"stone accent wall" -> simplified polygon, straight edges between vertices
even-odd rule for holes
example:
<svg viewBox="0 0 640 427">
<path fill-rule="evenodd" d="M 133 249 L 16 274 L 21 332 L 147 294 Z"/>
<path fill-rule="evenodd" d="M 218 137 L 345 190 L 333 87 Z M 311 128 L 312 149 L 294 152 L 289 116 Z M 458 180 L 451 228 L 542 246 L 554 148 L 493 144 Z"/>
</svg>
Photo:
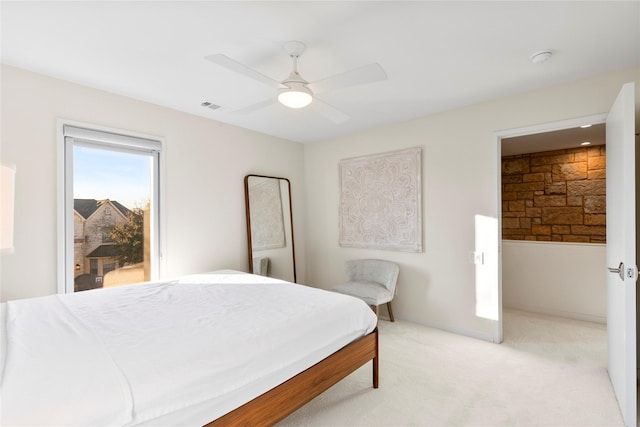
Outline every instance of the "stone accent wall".
<svg viewBox="0 0 640 427">
<path fill-rule="evenodd" d="M 606 189 L 605 170 L 606 162 L 605 145 L 502 157 L 502 239 L 594 243 L 604 243 L 606 239 Z"/>
</svg>

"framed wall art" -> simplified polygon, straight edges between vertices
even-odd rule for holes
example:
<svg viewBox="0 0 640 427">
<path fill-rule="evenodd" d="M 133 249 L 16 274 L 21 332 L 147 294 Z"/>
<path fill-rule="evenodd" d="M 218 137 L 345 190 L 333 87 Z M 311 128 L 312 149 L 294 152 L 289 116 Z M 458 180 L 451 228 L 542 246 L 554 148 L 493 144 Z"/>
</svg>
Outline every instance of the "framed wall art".
<svg viewBox="0 0 640 427">
<path fill-rule="evenodd" d="M 341 160 L 339 164 L 340 205 L 339 212 L 339 246 L 416 252 L 422 252 L 421 172 L 422 147 Z"/>
</svg>

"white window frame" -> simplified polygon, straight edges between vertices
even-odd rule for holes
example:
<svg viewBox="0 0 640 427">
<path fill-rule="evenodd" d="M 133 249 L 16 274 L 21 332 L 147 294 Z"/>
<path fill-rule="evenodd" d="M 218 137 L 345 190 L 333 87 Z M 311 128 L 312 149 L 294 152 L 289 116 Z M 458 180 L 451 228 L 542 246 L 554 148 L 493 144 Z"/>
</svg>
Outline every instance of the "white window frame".
<svg viewBox="0 0 640 427">
<path fill-rule="evenodd" d="M 151 154 L 153 161 L 153 167 L 151 227 L 151 280 L 158 280 L 162 277 L 163 267 L 164 229 L 163 225 L 164 200 L 162 196 L 164 161 L 163 151 L 164 139 L 159 137 L 72 121 L 59 119 L 57 128 L 58 142 L 57 164 L 58 168 L 57 196 L 58 206 L 57 226 L 58 230 L 58 274 L 57 287 L 58 293 L 74 293 L 74 281 L 73 208 L 73 148 L 75 144 L 128 152 L 140 152 Z"/>
</svg>

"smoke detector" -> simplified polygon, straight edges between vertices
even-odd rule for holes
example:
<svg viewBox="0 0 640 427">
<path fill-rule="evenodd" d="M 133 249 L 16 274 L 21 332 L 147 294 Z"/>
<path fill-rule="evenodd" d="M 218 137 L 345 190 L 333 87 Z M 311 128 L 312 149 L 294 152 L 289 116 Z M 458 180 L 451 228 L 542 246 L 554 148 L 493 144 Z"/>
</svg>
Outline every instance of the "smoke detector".
<svg viewBox="0 0 640 427">
<path fill-rule="evenodd" d="M 553 53 L 549 50 L 542 50 L 544 51 L 540 51 L 533 53 L 530 57 L 530 59 L 532 63 L 537 64 L 543 63 L 550 59 Z"/>
</svg>

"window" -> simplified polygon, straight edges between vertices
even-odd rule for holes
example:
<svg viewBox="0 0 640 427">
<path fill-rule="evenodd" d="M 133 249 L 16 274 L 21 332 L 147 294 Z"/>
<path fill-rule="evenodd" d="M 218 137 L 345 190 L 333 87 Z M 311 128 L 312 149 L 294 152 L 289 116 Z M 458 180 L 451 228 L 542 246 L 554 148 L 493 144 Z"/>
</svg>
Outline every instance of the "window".
<svg viewBox="0 0 640 427">
<path fill-rule="evenodd" d="M 91 259 L 90 262 L 90 274 L 97 275 L 98 275 L 98 260 L 96 259 Z"/>
<path fill-rule="evenodd" d="M 159 277 L 160 242 L 159 175 L 162 141 L 155 139 L 128 135 L 118 132 L 100 130 L 63 123 L 61 127 L 61 146 L 60 155 L 62 179 L 63 184 L 60 192 L 61 214 L 60 235 L 63 257 L 60 267 L 59 292 L 71 292 L 154 280 Z"/>
</svg>

